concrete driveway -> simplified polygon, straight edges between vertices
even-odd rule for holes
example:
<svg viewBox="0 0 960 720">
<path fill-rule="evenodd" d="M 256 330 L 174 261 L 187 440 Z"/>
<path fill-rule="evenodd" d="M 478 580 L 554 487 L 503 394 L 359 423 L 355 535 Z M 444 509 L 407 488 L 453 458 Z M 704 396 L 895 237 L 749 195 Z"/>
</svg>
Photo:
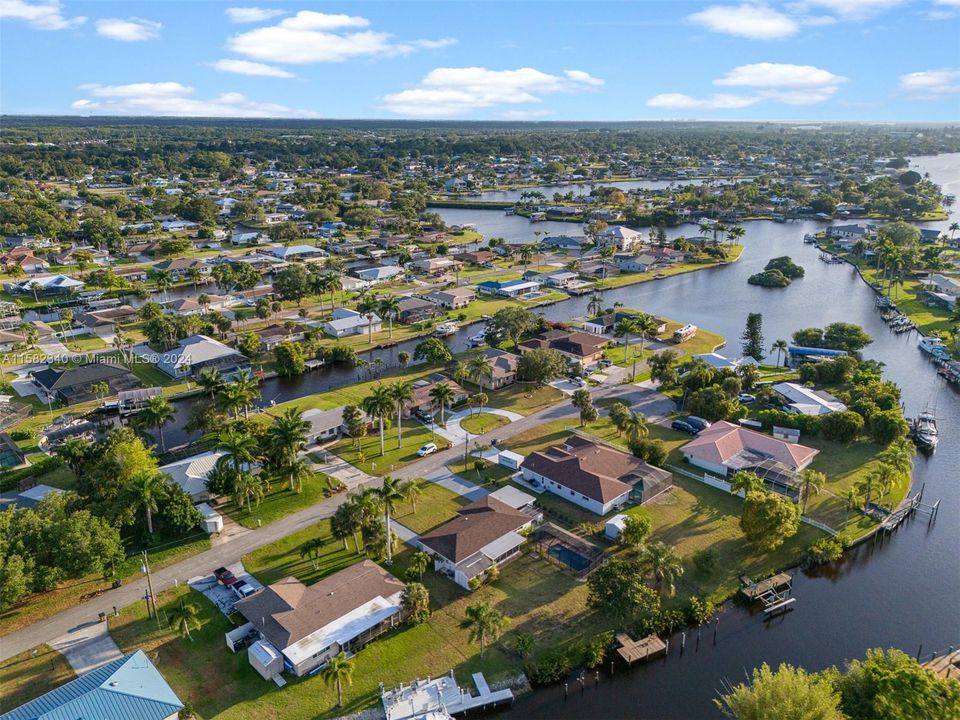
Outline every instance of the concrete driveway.
<svg viewBox="0 0 960 720">
<path fill-rule="evenodd" d="M 449 413 L 446 417 L 446 428 L 437 424 L 434 429 L 436 433 L 456 446 L 463 443 L 467 438 L 468 432 L 463 430 L 460 423 L 464 419 L 479 411 L 466 410 Z M 496 408 L 485 407 L 482 412 L 504 417 L 513 422 L 521 420 L 524 416 L 514 412 Z M 479 437 L 471 433 L 470 437 Z M 427 423 L 422 423 L 428 427 Z"/>
<path fill-rule="evenodd" d="M 71 629 L 68 633 L 53 640 L 48 643 L 63 655 L 76 673 L 81 675 L 122 657 L 122 653 L 108 632 L 107 621 L 93 621 Z M 104 608 L 105 613 L 113 608 Z"/>
<path fill-rule="evenodd" d="M 210 575 L 194 577 L 188 580 L 190 587 L 202 593 L 222 611 L 228 617 L 233 611 L 233 605 L 238 599 L 233 591 L 219 583 L 211 571 Z M 236 577 L 245 581 L 256 589 L 262 589 L 263 585 L 244 568 L 242 561 L 225 567 Z"/>
</svg>

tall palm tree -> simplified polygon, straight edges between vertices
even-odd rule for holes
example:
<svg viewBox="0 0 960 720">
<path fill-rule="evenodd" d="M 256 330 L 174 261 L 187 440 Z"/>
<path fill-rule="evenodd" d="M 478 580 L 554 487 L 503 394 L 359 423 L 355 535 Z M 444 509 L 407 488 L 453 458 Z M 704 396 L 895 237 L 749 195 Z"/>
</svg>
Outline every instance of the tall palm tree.
<svg viewBox="0 0 960 720">
<path fill-rule="evenodd" d="M 416 506 L 417 498 L 423 493 L 423 482 L 420 478 L 409 480 L 403 483 L 400 487 L 401 492 L 404 500 L 411 503 L 412 512 L 416 515 Z"/>
<path fill-rule="evenodd" d="M 304 420 L 298 408 L 288 408 L 278 417 L 274 421 L 271 427 L 267 431 L 267 446 L 271 454 L 271 459 L 276 463 L 277 467 L 282 468 L 288 475 L 290 489 L 294 490 L 298 453 L 307 446 L 307 434 L 311 428 L 310 423 Z"/>
<path fill-rule="evenodd" d="M 915 453 L 915 446 L 906 437 L 901 437 L 894 441 L 880 453 L 879 460 L 883 463 L 893 467 L 900 476 L 905 475 L 911 471 L 913 463 L 913 457 Z"/>
<path fill-rule="evenodd" d="M 352 685 L 353 661 L 348 659 L 344 651 L 342 651 L 336 655 L 330 658 L 326 665 L 321 671 L 321 677 L 327 685 L 335 685 L 337 690 L 337 706 L 342 707 L 342 684 Z"/>
<path fill-rule="evenodd" d="M 634 321 L 637 334 L 640 341 L 640 352 L 642 356 L 647 338 L 654 336 L 659 328 L 657 321 L 650 314 L 642 313 Z"/>
<path fill-rule="evenodd" d="M 402 412 L 405 404 L 413 399 L 413 387 L 411 382 L 406 380 L 398 380 L 389 386 L 390 395 L 395 405 L 397 416 L 397 444 L 398 450 L 402 445 Z"/>
<path fill-rule="evenodd" d="M 224 386 L 224 380 L 219 370 L 214 367 L 207 367 L 202 369 L 197 377 L 197 383 L 205 392 L 209 393 L 211 400 Z"/>
<path fill-rule="evenodd" d="M 647 422 L 643 414 L 633 411 L 623 420 L 623 428 L 627 435 L 628 439 L 631 443 L 635 443 L 640 439 L 648 436 L 649 430 Z"/>
<path fill-rule="evenodd" d="M 729 239 L 733 240 L 737 245 L 739 240 L 745 235 L 745 229 L 741 225 L 737 225 L 730 228 L 727 234 Z"/>
<path fill-rule="evenodd" d="M 233 475 L 235 482 L 245 473 L 255 461 L 257 445 L 257 441 L 251 434 L 236 426 L 229 426 L 219 434 L 217 442 L 217 449 L 224 453 L 218 460 L 217 464 L 229 468 Z"/>
<path fill-rule="evenodd" d="M 802 471 L 801 477 L 803 492 L 802 512 L 805 513 L 811 492 L 816 495 L 824 488 L 827 479 L 825 474 L 819 471 L 807 468 Z"/>
<path fill-rule="evenodd" d="M 525 271 L 529 264 L 529 259 L 533 256 L 534 252 L 534 247 L 529 244 L 521 245 L 517 252 L 521 258 Z"/>
<path fill-rule="evenodd" d="M 479 387 L 481 394 L 484 389 L 483 383 L 485 378 L 492 380 L 494 369 L 492 362 L 485 354 L 478 354 L 467 363 L 467 368 L 469 375 Z"/>
<path fill-rule="evenodd" d="M 680 557 L 671 547 L 660 541 L 655 541 L 644 546 L 640 558 L 641 567 L 646 575 L 651 576 L 654 580 L 655 586 L 662 595 L 672 596 L 675 591 L 675 581 L 683 575 L 684 570 Z"/>
<path fill-rule="evenodd" d="M 440 408 L 441 416 L 441 426 L 445 426 L 445 418 L 444 409 L 451 404 L 454 396 L 453 390 L 448 383 L 440 382 L 430 390 L 429 395 Z"/>
<path fill-rule="evenodd" d="M 241 402 L 245 418 L 249 418 L 249 408 L 261 396 L 258 379 L 247 369 L 243 369 L 237 373 L 232 383 L 237 389 L 236 391 Z"/>
<path fill-rule="evenodd" d="M 588 306 L 588 311 L 590 314 L 595 316 L 600 314 L 604 310 L 602 296 L 595 292 L 591 297 Z"/>
<path fill-rule="evenodd" d="M 389 337 L 392 338 L 392 331 L 394 318 L 398 316 L 400 311 L 399 300 L 395 295 L 386 295 L 380 299 L 377 308 L 381 316 L 388 319 L 389 327 Z"/>
<path fill-rule="evenodd" d="M 185 603 L 183 599 L 176 605 L 167 612 L 167 619 L 171 626 L 180 634 L 186 636 L 188 640 L 192 641 L 192 637 L 190 633 L 191 628 L 196 629 L 200 629 L 199 612 L 197 606 L 191 603 Z"/>
<path fill-rule="evenodd" d="M 789 348 L 787 341 L 783 339 L 778 339 L 772 344 L 771 351 L 777 353 L 777 365 L 779 366 L 782 362 L 782 358 L 785 358 Z"/>
<path fill-rule="evenodd" d="M 329 540 L 323 536 L 318 536 L 306 541 L 300 546 L 299 553 L 301 559 L 305 557 L 310 557 L 312 566 L 314 570 L 318 569 L 319 558 L 323 549 Z"/>
<path fill-rule="evenodd" d="M 166 398 L 162 396 L 155 396 L 148 399 L 146 406 L 142 409 L 138 416 L 138 421 L 142 423 L 145 427 L 154 428 L 158 430 L 161 451 L 165 451 L 165 441 L 163 433 L 163 427 L 174 419 L 175 412 L 172 406 Z"/>
<path fill-rule="evenodd" d="M 378 384 L 361 402 L 360 407 L 368 416 L 377 418 L 379 423 L 380 449 L 381 458 L 385 453 L 385 419 L 388 414 L 392 412 L 395 406 L 391 392 L 388 387 Z"/>
<path fill-rule="evenodd" d="M 614 335 L 619 338 L 623 338 L 624 344 L 624 361 L 626 364 L 628 357 L 628 353 L 630 341 L 630 337 L 638 334 L 639 330 L 637 324 L 633 318 L 623 318 L 617 322 L 614 328 Z"/>
<path fill-rule="evenodd" d="M 392 547 L 391 524 L 391 516 L 395 511 L 398 503 L 404 499 L 404 495 L 399 481 L 389 476 L 384 476 L 382 486 L 376 492 L 384 512 L 385 524 L 386 554 L 386 564 L 392 564 Z"/>
<path fill-rule="evenodd" d="M 142 508 L 144 512 L 148 533 L 153 534 L 152 514 L 158 511 L 159 503 L 167 494 L 169 490 L 169 480 L 165 475 L 153 470 L 143 470 L 133 475 L 130 480 L 127 491 L 134 507 Z"/>
<path fill-rule="evenodd" d="M 368 332 L 368 342 L 372 345 L 372 320 L 379 306 L 379 302 L 376 294 L 372 294 L 363 297 L 357 305 L 357 312 L 367 318 Z"/>
<path fill-rule="evenodd" d="M 238 506 L 247 505 L 248 514 L 252 513 L 252 502 L 255 501 L 258 507 L 264 496 L 264 489 L 262 480 L 258 477 L 249 472 L 242 472 L 236 478 L 234 484 L 233 501 Z"/>
<path fill-rule="evenodd" d="M 479 602 L 467 607 L 465 611 L 465 618 L 461 623 L 461 627 L 470 631 L 470 642 L 477 642 L 480 646 L 480 656 L 482 660 L 487 640 L 495 641 L 506 625 L 508 621 L 506 617 L 486 602 Z"/>
</svg>

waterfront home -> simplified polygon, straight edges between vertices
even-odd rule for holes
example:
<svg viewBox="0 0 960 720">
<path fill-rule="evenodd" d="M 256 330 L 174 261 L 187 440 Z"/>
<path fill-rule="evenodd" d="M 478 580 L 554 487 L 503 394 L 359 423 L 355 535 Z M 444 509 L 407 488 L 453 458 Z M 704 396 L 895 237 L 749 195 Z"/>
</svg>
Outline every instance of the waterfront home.
<svg viewBox="0 0 960 720">
<path fill-rule="evenodd" d="M 351 272 L 357 278 L 371 284 L 388 281 L 403 274 L 403 268 L 393 265 L 384 265 L 358 269 Z"/>
<path fill-rule="evenodd" d="M 696 437 L 680 449 L 687 462 L 722 478 L 742 470 L 755 472 L 773 489 L 784 494 L 797 496 L 799 482 L 796 475 L 812 463 L 820 450 L 797 443 L 792 443 L 725 421 L 719 421 L 700 431 Z"/>
<path fill-rule="evenodd" d="M 438 257 L 440 258 L 425 258 L 411 261 L 407 266 L 418 273 L 435 276 L 439 276 L 448 273 L 459 271 L 461 265 L 458 261 L 448 258 Z"/>
<path fill-rule="evenodd" d="M 96 393 L 94 387 L 104 384 L 108 387 L 107 395 L 112 395 L 122 390 L 127 390 L 139 387 L 139 380 L 131 371 L 121 365 L 109 362 L 92 362 L 80 366 L 69 368 L 56 368 L 49 366 L 40 370 L 35 370 L 30 373 L 33 383 L 45 393 L 58 401 L 68 404 L 74 404 L 94 399 L 103 393 Z"/>
<path fill-rule="evenodd" d="M 643 244 L 643 234 L 640 232 L 621 225 L 617 225 L 606 228 L 597 237 L 597 244 L 599 247 L 614 246 L 620 251 L 630 251 Z"/>
<path fill-rule="evenodd" d="M 168 302 L 162 303 L 165 313 L 170 314 L 184 315 L 185 316 L 202 314 L 214 310 L 224 310 L 235 303 L 235 299 L 231 296 L 211 294 L 205 294 L 205 305 L 200 302 L 199 297 L 195 298 L 182 298 Z"/>
<path fill-rule="evenodd" d="M 850 224 L 846 225 L 838 225 L 827 228 L 825 232 L 826 236 L 834 240 L 843 247 L 851 246 L 857 241 L 863 239 L 870 239 L 876 235 L 877 227 L 872 224 Z"/>
<path fill-rule="evenodd" d="M 519 279 L 505 282 L 500 282 L 491 280 L 479 283 L 476 287 L 478 292 L 482 294 L 496 295 L 501 297 L 514 298 L 521 298 L 536 294 L 540 291 L 541 282 Z"/>
<path fill-rule="evenodd" d="M 660 494 L 673 485 L 672 474 L 617 449 L 573 435 L 563 443 L 529 454 L 520 465 L 524 480 L 535 487 L 541 488 L 594 513 L 604 515 L 632 500 L 643 503 Z"/>
<path fill-rule="evenodd" d="M 548 247 L 552 247 L 558 250 L 567 251 L 582 251 L 583 245 L 587 242 L 585 237 L 579 236 L 557 235 L 559 236 L 549 236 L 543 239 L 543 244 Z"/>
<path fill-rule="evenodd" d="M 491 376 L 485 376 L 479 380 L 485 389 L 497 390 L 512 384 L 516 381 L 519 356 L 509 352 L 495 348 L 486 348 L 479 354 L 488 359 L 492 367 Z"/>
<path fill-rule="evenodd" d="M 434 569 L 465 589 L 471 589 L 471 581 L 482 580 L 491 567 L 499 567 L 518 556 L 525 539 L 520 533 L 534 525 L 534 515 L 511 507 L 505 503 L 488 495 L 459 509 L 457 517 L 420 536 L 418 542 L 434 561 Z"/>
<path fill-rule="evenodd" d="M 92 330 L 101 329 L 111 330 L 120 324 L 134 321 L 138 318 L 137 310 L 128 305 L 122 305 L 117 307 L 98 309 L 76 315 L 76 322 Z"/>
<path fill-rule="evenodd" d="M 626 254 L 617 254 L 614 259 L 615 266 L 622 272 L 642 273 L 651 269 L 657 261 L 652 255 L 645 254 L 637 256 Z"/>
<path fill-rule="evenodd" d="M 940 242 L 943 236 L 943 232 L 941 230 L 934 228 L 919 228 L 920 235 L 919 239 L 921 243 L 930 244 L 935 244 Z"/>
<path fill-rule="evenodd" d="M 594 317 L 584 322 L 583 331 L 597 335 L 608 335 L 613 333 L 617 323 L 623 320 L 635 320 L 640 314 L 636 312 L 619 310 L 621 311 L 609 312 Z M 660 334 L 666 331 L 666 322 L 659 318 L 651 316 L 657 326 L 655 332 L 656 334 Z"/>
<path fill-rule="evenodd" d="M 544 273 L 536 271 L 529 271 L 524 274 L 524 279 L 535 280 L 549 287 L 558 288 L 563 288 L 571 286 L 579 282 L 579 277 L 578 273 L 566 271 L 560 271 Z"/>
<path fill-rule="evenodd" d="M 14 293 L 27 294 L 32 294 L 36 291 L 38 295 L 48 296 L 68 294 L 82 290 L 85 286 L 84 282 L 76 280 L 64 274 L 56 274 L 54 275 L 36 276 L 28 278 L 18 282 L 9 282 L 4 284 L 5 288 Z"/>
<path fill-rule="evenodd" d="M 847 410 L 847 406 L 835 397 L 824 391 L 815 390 L 796 383 L 782 382 L 773 385 L 772 389 L 782 397 L 784 402 L 784 407 L 787 411 L 807 415 L 823 415 Z"/>
<path fill-rule="evenodd" d="M 410 324 L 430 319 L 434 317 L 442 312 L 442 308 L 430 300 L 416 297 L 406 297 L 398 300 L 398 305 L 399 311 L 396 319 L 403 324 Z"/>
<path fill-rule="evenodd" d="M 272 323 L 264 327 L 254 331 L 261 341 L 261 345 L 263 349 L 269 351 L 274 349 L 278 345 L 283 342 L 288 341 L 297 343 L 303 341 L 306 333 L 310 328 L 306 325 L 296 322 L 289 321 L 282 323 Z"/>
<path fill-rule="evenodd" d="M 249 360 L 237 350 L 207 336 L 198 334 L 180 340 L 177 348 L 160 353 L 157 367 L 172 378 L 179 379 L 199 375 L 200 371 L 207 367 L 215 368 L 226 377 L 249 367 Z M 147 349 L 148 354 L 153 352 Z"/>
<path fill-rule="evenodd" d="M 301 244 L 299 245 L 283 246 L 270 248 L 269 252 L 275 257 L 285 261 L 294 260 L 303 260 L 322 257 L 328 254 L 320 248 L 308 245 Z"/>
<path fill-rule="evenodd" d="M 177 461 L 160 467 L 159 471 L 167 476 L 190 496 L 193 502 L 207 501 L 211 495 L 206 486 L 206 481 L 220 459 L 226 454 L 218 451 L 209 451 L 184 458 Z"/>
<path fill-rule="evenodd" d="M 206 276 L 210 274 L 212 270 L 212 266 L 202 259 L 192 258 L 176 258 L 158 263 L 154 266 L 154 270 L 161 271 L 165 271 L 169 273 L 173 281 L 177 282 L 188 279 L 195 272 L 202 276 Z"/>
<path fill-rule="evenodd" d="M 331 315 L 331 320 L 323 324 L 323 331 L 328 335 L 338 338 L 366 333 L 380 331 L 382 327 L 382 320 L 376 313 L 368 316 L 347 308 L 336 308 Z"/>
<path fill-rule="evenodd" d="M 264 235 L 260 229 L 240 224 L 236 226 L 231 233 L 230 240 L 234 245 L 240 245 L 257 244 Z"/>
<path fill-rule="evenodd" d="M 329 659 L 342 651 L 351 655 L 367 643 L 402 622 L 403 614 L 401 599 L 404 583 L 370 560 L 364 560 L 308 586 L 293 577 L 287 577 L 236 603 L 233 608 L 248 620 L 249 629 L 259 633 L 263 655 L 248 654 L 251 664 L 265 677 L 272 677 L 287 669 L 299 678 L 326 664 Z"/>
<path fill-rule="evenodd" d="M 934 302 L 950 309 L 956 307 L 957 298 L 960 297 L 960 280 L 940 274 L 930 274 L 924 281 L 927 291 L 928 297 Z"/>
<path fill-rule="evenodd" d="M 713 352 L 694 355 L 692 359 L 700 361 L 712 368 L 717 369 L 724 369 L 735 370 L 745 361 L 742 359 L 730 359 L 718 353 Z"/>
<path fill-rule="evenodd" d="M 20 246 L 14 248 L 0 257 L 0 265 L 8 272 L 13 266 L 19 266 L 26 274 L 33 274 L 45 272 L 51 267 L 46 260 L 36 256 L 31 248 L 24 246 Z"/>
<path fill-rule="evenodd" d="M 521 354 L 534 349 L 551 349 L 556 350 L 565 356 L 571 361 L 581 363 L 584 367 L 596 364 L 604 356 L 604 348 L 610 343 L 607 338 L 584 332 L 570 332 L 562 330 L 551 330 L 519 344 L 519 349 Z"/>
<path fill-rule="evenodd" d="M 113 660 L 33 700 L 11 710 L 2 716 L 3 720 L 37 720 L 92 719 L 115 720 L 133 718 L 140 720 L 176 720 L 185 707 L 143 650 L 136 651 Z"/>
<path fill-rule="evenodd" d="M 434 373 L 425 378 L 422 378 L 413 382 L 413 398 L 407 402 L 404 408 L 404 414 L 408 416 L 414 413 L 426 416 L 431 415 L 439 408 L 430 393 L 438 384 L 443 383 L 449 386 L 453 393 L 450 405 L 455 405 L 468 399 L 469 393 L 457 382 L 440 373 Z"/>
<path fill-rule="evenodd" d="M 457 310 L 466 307 L 477 298 L 474 288 L 464 287 L 440 290 L 429 293 L 424 297 L 443 308 L 450 310 Z"/>
<path fill-rule="evenodd" d="M 148 270 L 145 268 L 128 268 L 118 267 L 113 269 L 114 275 L 129 282 L 145 282 L 148 278 Z"/>
<path fill-rule="evenodd" d="M 466 252 L 454 254 L 453 259 L 473 265 L 481 265 L 485 263 L 491 262 L 497 257 L 494 253 L 488 250 L 477 250 L 479 251 Z"/>
</svg>

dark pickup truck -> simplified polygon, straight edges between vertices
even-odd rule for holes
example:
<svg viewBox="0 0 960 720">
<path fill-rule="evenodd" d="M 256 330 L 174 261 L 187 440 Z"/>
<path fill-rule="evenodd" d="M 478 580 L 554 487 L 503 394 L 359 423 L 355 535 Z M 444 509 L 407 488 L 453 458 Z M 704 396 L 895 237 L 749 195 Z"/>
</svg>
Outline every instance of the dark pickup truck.
<svg viewBox="0 0 960 720">
<path fill-rule="evenodd" d="M 240 581 L 229 570 L 223 567 L 220 567 L 214 571 L 214 575 L 217 580 L 226 587 L 230 587 Z"/>
</svg>

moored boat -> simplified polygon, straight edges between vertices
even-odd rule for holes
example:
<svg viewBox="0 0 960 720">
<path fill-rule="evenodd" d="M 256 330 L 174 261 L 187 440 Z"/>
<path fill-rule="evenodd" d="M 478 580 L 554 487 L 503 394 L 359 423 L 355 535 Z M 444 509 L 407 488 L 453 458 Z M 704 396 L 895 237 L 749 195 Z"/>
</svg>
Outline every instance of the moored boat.
<svg viewBox="0 0 960 720">
<path fill-rule="evenodd" d="M 922 336 L 918 342 L 918 347 L 923 351 L 935 357 L 949 355 L 949 352 L 941 339 L 934 336 Z"/>
<path fill-rule="evenodd" d="M 921 412 L 912 424 L 912 429 L 911 433 L 914 440 L 918 446 L 928 449 L 935 449 L 939 441 L 939 433 L 936 420 L 933 414 L 926 410 Z"/>
<path fill-rule="evenodd" d="M 451 335 L 455 333 L 459 330 L 459 326 L 455 323 L 451 322 L 444 322 L 437 326 L 434 331 L 433 334 L 440 337 L 443 337 Z"/>
</svg>

